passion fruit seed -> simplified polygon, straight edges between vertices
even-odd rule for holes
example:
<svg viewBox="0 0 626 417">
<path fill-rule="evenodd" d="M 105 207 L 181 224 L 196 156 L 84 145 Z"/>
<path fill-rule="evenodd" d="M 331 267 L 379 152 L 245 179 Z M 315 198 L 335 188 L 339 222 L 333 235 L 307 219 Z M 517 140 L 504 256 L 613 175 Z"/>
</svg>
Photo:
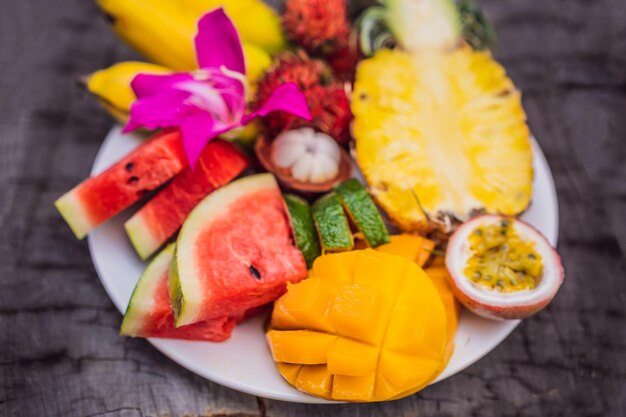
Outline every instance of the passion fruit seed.
<svg viewBox="0 0 626 417">
<path fill-rule="evenodd" d="M 468 262 L 464 274 L 475 283 L 488 288 L 503 292 L 510 292 L 535 288 L 542 273 L 543 266 L 541 256 L 534 251 L 533 243 L 522 240 L 515 230 L 511 221 L 504 220 L 488 226 L 480 226 L 469 235 L 470 247 L 473 253 Z"/>
</svg>

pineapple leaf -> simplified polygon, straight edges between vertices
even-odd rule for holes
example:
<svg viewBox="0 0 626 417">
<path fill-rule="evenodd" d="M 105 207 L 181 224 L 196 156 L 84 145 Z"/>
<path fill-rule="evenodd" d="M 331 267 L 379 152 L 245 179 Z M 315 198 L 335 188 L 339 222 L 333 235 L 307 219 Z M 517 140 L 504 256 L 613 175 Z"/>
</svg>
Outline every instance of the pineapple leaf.
<svg viewBox="0 0 626 417">
<path fill-rule="evenodd" d="M 489 21 L 480 7 L 471 0 L 456 0 L 462 24 L 463 37 L 467 43 L 471 45 L 474 49 L 479 50 L 492 49 L 496 44 L 496 35 L 494 27 Z"/>
</svg>

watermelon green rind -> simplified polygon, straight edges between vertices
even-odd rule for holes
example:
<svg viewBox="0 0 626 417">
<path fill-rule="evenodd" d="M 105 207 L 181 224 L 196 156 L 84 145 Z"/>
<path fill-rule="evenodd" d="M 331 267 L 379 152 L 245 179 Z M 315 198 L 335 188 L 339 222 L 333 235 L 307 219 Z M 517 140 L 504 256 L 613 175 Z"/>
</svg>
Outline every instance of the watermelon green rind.
<svg viewBox="0 0 626 417">
<path fill-rule="evenodd" d="M 153 237 L 152 232 L 152 228 L 146 224 L 144 216 L 132 216 L 128 221 L 124 223 L 124 227 L 131 242 L 136 251 L 142 260 L 147 259 L 163 244 Z"/>
<path fill-rule="evenodd" d="M 322 249 L 326 252 L 349 251 L 355 246 L 349 224 L 339 197 L 335 192 L 331 192 L 320 198 L 314 203 L 312 209 L 314 221 L 321 245 Z"/>
<path fill-rule="evenodd" d="M 96 226 L 89 221 L 89 217 L 84 208 L 79 202 L 74 189 L 65 194 L 55 201 L 55 205 L 57 209 L 78 239 L 82 239 Z"/>
<path fill-rule="evenodd" d="M 296 243 L 303 254 L 308 268 L 311 268 L 314 260 L 321 255 L 321 251 L 313 219 L 310 205 L 307 201 L 297 196 L 288 193 L 284 198 L 292 226 Z"/>
<path fill-rule="evenodd" d="M 174 257 L 175 249 L 175 244 L 170 244 L 163 249 L 152 261 L 145 270 L 141 276 L 131 296 L 122 324 L 120 331 L 120 335 L 131 336 L 141 336 L 143 328 L 145 324 L 145 316 L 150 312 L 154 298 L 155 292 L 158 287 L 158 279 L 164 272 L 168 271 Z"/>
<path fill-rule="evenodd" d="M 197 322 L 204 319 L 201 315 L 201 310 L 203 294 L 201 289 L 200 274 L 201 274 L 195 261 L 194 245 L 195 239 L 205 226 L 207 219 L 219 217 L 229 212 L 229 204 L 255 191 L 266 188 L 279 188 L 273 174 L 259 174 L 239 179 L 215 191 L 194 208 L 183 225 L 177 239 L 178 249 L 176 253 L 176 262 L 179 274 L 177 290 L 171 292 L 172 297 L 171 306 L 181 306 L 174 309 L 175 323 L 176 327 Z M 185 280 L 180 279 L 181 271 L 184 267 Z"/>
<path fill-rule="evenodd" d="M 373 200 L 363 185 L 358 180 L 353 178 L 339 184 L 335 189 L 340 198 L 346 212 L 354 224 L 362 233 L 368 245 L 373 248 L 385 243 L 389 243 L 390 240 L 387 228 Z"/>
<path fill-rule="evenodd" d="M 181 316 L 183 305 L 183 296 L 180 278 L 178 271 L 177 262 L 173 261 L 175 262 L 171 262 L 169 269 L 169 275 L 168 279 L 169 287 L 170 304 L 172 309 L 175 320 L 175 324 L 177 327 L 176 320 L 177 317 Z M 173 257 L 176 257 L 175 253 Z"/>
</svg>

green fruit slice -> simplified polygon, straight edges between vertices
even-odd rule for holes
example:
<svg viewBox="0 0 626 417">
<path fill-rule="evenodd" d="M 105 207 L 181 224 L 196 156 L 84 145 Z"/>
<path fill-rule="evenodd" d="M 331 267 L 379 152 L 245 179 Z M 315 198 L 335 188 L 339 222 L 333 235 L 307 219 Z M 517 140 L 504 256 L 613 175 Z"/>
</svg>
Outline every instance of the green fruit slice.
<svg viewBox="0 0 626 417">
<path fill-rule="evenodd" d="M 369 194 L 362 184 L 356 179 L 350 179 L 340 184 L 336 187 L 336 191 L 340 198 L 342 203 L 352 222 L 363 235 L 368 245 L 373 248 L 390 241 L 388 231 L 376 206 Z"/>
<path fill-rule="evenodd" d="M 287 207 L 297 246 L 303 254 L 308 268 L 311 268 L 314 260 L 321 255 L 321 251 L 312 215 L 311 208 L 307 201 L 297 196 L 291 194 L 283 195 Z"/>
<path fill-rule="evenodd" d="M 352 249 L 354 244 L 350 227 L 339 197 L 336 193 L 332 192 L 317 200 L 312 206 L 313 217 L 319 238 L 323 251 L 328 252 L 332 252 L 347 251 Z"/>
</svg>

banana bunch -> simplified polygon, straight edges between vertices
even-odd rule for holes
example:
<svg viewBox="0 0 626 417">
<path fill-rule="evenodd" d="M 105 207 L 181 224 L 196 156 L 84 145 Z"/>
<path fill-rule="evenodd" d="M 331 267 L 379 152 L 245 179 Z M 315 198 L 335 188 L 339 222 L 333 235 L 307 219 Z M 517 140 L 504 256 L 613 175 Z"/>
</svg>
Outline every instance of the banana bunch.
<svg viewBox="0 0 626 417">
<path fill-rule="evenodd" d="M 129 84 L 138 73 L 165 73 L 173 71 L 189 71 L 197 68 L 194 44 L 194 37 L 197 31 L 197 20 L 207 12 L 222 6 L 237 28 L 242 40 L 247 76 L 252 92 L 257 81 L 271 65 L 271 54 L 286 48 L 286 42 L 282 32 L 280 19 L 276 12 L 260 0 L 95 0 L 110 21 L 113 29 L 122 39 L 154 64 L 133 61 L 120 63 L 94 73 L 85 78 L 84 82 L 88 90 L 97 97 L 103 107 L 117 119 L 123 123 L 127 120 L 130 106 L 136 98 Z M 246 137 L 253 137 L 255 129 L 251 127 L 240 134 Z"/>
</svg>

